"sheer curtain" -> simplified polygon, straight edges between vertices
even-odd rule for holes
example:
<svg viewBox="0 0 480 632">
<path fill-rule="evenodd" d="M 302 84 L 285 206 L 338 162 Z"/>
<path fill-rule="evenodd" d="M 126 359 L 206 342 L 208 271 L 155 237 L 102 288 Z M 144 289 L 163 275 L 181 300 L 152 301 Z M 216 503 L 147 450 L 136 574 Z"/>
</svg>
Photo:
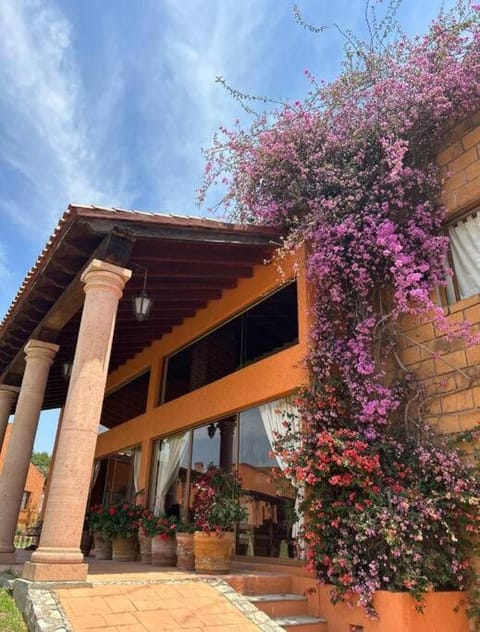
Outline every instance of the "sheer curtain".
<svg viewBox="0 0 480 632">
<path fill-rule="evenodd" d="M 480 292 L 480 217 L 474 213 L 450 227 L 449 232 L 451 244 L 451 249 L 455 272 L 461 300 L 462 299 Z"/>
<path fill-rule="evenodd" d="M 178 433 L 155 443 L 155 457 L 157 461 L 157 470 L 156 491 L 153 510 L 157 515 L 165 512 L 165 502 L 167 493 L 176 476 L 182 455 L 187 443 L 188 433 Z"/>
<path fill-rule="evenodd" d="M 139 479 L 141 459 L 142 455 L 142 451 L 141 446 L 136 446 L 133 451 L 133 484 L 135 496 L 139 493 Z"/>
<path fill-rule="evenodd" d="M 284 419 L 291 424 L 293 432 L 298 432 L 300 429 L 300 422 L 298 414 L 298 409 L 292 402 L 289 397 L 269 402 L 259 406 L 260 415 L 268 438 L 272 449 L 276 440 L 276 435 L 282 435 L 286 432 L 283 423 Z M 293 480 L 292 483 L 296 489 L 295 509 L 298 514 L 298 508 L 304 497 L 304 488 Z M 292 537 L 297 538 L 300 531 L 303 527 L 304 521 L 301 515 L 299 519 L 292 527 Z M 286 468 L 286 465 L 279 455 L 275 454 L 276 461 L 283 472 Z"/>
</svg>

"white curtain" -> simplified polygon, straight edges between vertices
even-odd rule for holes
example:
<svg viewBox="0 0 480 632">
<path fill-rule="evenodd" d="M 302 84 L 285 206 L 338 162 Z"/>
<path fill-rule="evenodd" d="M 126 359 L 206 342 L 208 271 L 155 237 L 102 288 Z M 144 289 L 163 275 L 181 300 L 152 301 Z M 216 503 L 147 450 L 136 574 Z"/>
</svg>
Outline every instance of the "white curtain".
<svg viewBox="0 0 480 632">
<path fill-rule="evenodd" d="M 136 446 L 133 451 L 133 484 L 135 496 L 139 493 L 139 482 L 140 466 L 141 462 L 142 454 L 141 446 Z"/>
<path fill-rule="evenodd" d="M 156 491 L 153 512 L 158 515 L 165 512 L 165 502 L 167 493 L 177 474 L 182 455 L 187 443 L 188 433 L 180 433 L 156 442 L 155 447 L 155 457 L 157 461 L 157 472 Z"/>
<path fill-rule="evenodd" d="M 462 299 L 480 292 L 480 217 L 475 213 L 461 220 L 456 224 L 449 228 L 449 234 L 451 242 L 451 249 L 455 272 L 461 300 Z"/>
<path fill-rule="evenodd" d="M 277 438 L 285 433 L 284 420 L 290 423 L 293 431 L 297 433 L 300 429 L 300 422 L 298 413 L 298 409 L 292 402 L 290 398 L 283 398 L 259 406 L 259 409 L 263 424 L 272 449 Z M 293 480 L 292 483 L 296 488 L 295 510 L 298 514 L 298 508 L 304 497 L 304 488 Z M 297 538 L 300 530 L 303 528 L 304 521 L 301 515 L 299 519 L 292 527 L 292 537 Z M 279 455 L 275 453 L 275 458 L 282 472 L 286 469 L 286 465 Z"/>
<path fill-rule="evenodd" d="M 90 492 L 92 491 L 98 478 L 99 470 L 100 472 L 101 460 L 99 459 L 94 462 L 94 463 L 90 485 Z"/>
</svg>

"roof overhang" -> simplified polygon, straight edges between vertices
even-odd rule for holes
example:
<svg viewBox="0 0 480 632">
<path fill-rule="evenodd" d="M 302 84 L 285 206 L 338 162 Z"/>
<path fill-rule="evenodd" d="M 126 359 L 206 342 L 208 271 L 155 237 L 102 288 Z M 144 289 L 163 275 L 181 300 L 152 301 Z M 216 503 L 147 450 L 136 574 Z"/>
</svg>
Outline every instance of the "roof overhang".
<svg viewBox="0 0 480 632">
<path fill-rule="evenodd" d="M 62 376 L 61 363 L 73 358 L 83 302 L 83 289 L 80 279 L 81 273 L 94 257 L 120 266 L 131 267 L 133 273 L 119 304 L 110 364 L 110 372 L 134 355 L 206 306 L 209 301 L 220 298 L 224 290 L 234 288 L 240 279 L 252 276 L 254 267 L 269 259 L 280 242 L 279 232 L 271 228 L 231 224 L 204 218 L 164 215 L 90 206 L 70 205 L 32 269 L 27 275 L 0 327 L 0 383 L 19 385 L 24 369 L 24 346 L 31 337 L 61 345 L 56 361 L 50 372 L 44 408 L 63 407 L 66 394 L 66 384 Z M 148 294 L 155 300 L 150 319 L 141 323 L 135 321 L 132 314 L 131 299 L 143 288 L 143 271 L 134 264 L 148 269 Z"/>
</svg>

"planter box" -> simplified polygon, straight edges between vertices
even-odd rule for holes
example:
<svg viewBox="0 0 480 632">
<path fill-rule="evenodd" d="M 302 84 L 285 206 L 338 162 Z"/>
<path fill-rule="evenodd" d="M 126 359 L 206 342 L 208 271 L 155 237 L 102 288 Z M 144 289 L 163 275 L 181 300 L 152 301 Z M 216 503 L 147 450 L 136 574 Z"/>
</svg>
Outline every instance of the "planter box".
<svg viewBox="0 0 480 632">
<path fill-rule="evenodd" d="M 335 605 L 331 604 L 329 596 L 330 587 L 316 585 L 317 594 L 310 597 L 309 601 L 318 601 L 317 607 L 323 616 L 327 619 L 329 632 L 469 632 L 470 628 L 464 607 L 460 605 L 465 598 L 464 593 L 455 591 L 449 592 L 430 592 L 425 597 L 425 606 L 423 614 L 419 613 L 415 610 L 415 601 L 409 594 L 396 592 L 378 591 L 375 596 L 374 605 L 380 617 L 379 621 L 369 620 L 360 607 L 350 607 L 342 603 Z M 453 611 L 459 605 L 458 612 Z"/>
</svg>

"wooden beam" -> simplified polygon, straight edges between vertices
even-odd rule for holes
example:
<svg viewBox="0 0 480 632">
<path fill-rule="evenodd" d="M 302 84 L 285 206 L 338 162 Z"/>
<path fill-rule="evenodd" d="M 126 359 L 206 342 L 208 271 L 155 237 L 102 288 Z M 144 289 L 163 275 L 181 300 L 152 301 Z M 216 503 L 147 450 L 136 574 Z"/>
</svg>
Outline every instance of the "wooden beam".
<svg viewBox="0 0 480 632">
<path fill-rule="evenodd" d="M 82 307 L 84 298 L 83 285 L 80 280 L 83 271 L 93 259 L 97 258 L 122 267 L 127 266 L 130 256 L 134 241 L 134 237 L 130 231 L 121 231 L 114 226 L 111 231 L 93 253 L 91 257 L 85 264 L 62 294 L 50 308 L 46 314 L 33 303 L 28 302 L 23 309 L 36 311 L 43 316 L 28 338 L 40 338 L 41 332 L 46 330 L 59 332 Z M 1 377 L 0 381 L 4 381 L 10 371 L 22 374 L 24 365 L 23 344 Z M 9 338 L 9 329 L 5 336 Z"/>
</svg>

